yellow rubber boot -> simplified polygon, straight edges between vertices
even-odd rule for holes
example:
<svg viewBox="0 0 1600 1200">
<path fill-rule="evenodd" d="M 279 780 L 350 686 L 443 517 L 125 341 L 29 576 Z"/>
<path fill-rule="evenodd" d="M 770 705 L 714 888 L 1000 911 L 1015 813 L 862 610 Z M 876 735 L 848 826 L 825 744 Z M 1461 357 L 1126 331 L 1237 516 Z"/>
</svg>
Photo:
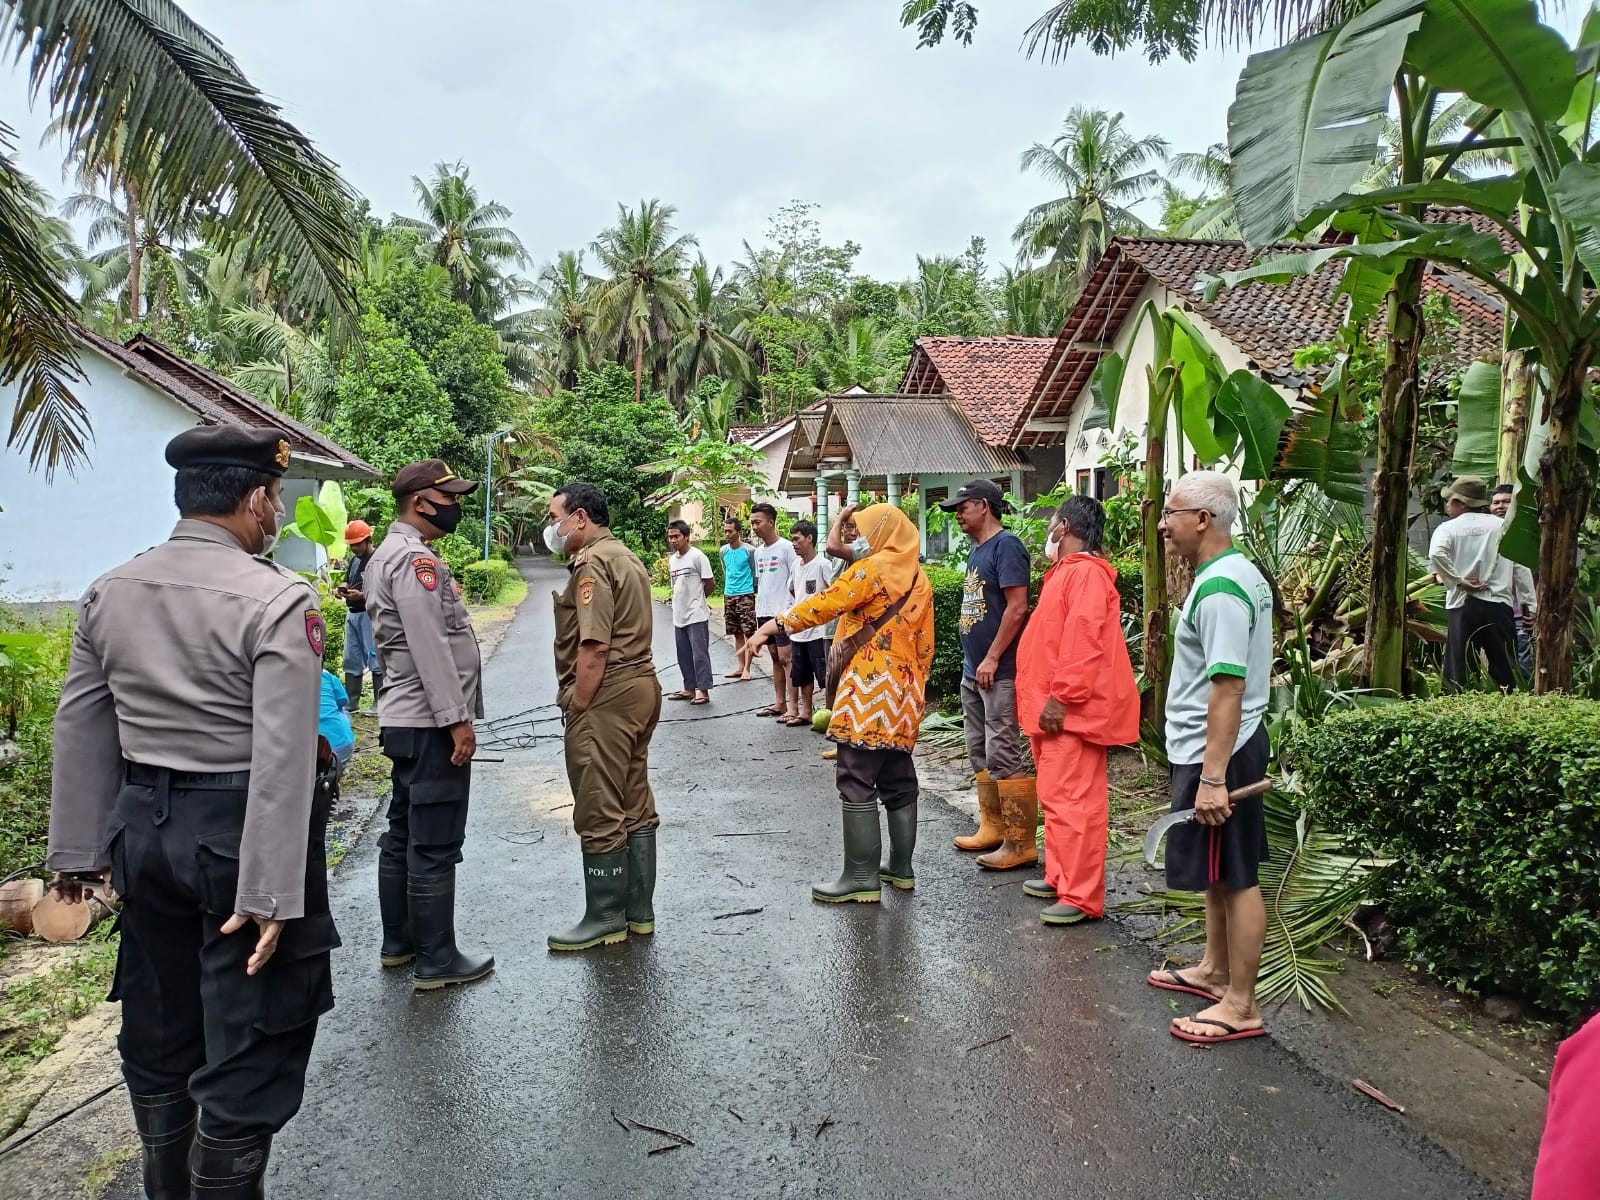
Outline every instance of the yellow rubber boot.
<svg viewBox="0 0 1600 1200">
<path fill-rule="evenodd" d="M 977 858 L 978 866 L 991 870 L 1009 870 L 1036 863 L 1038 856 L 1036 836 L 1038 817 L 1036 778 L 1032 776 L 998 781 L 1005 836 L 1002 845 L 992 853 Z"/>
<path fill-rule="evenodd" d="M 976 785 L 979 801 L 979 827 L 974 834 L 954 837 L 953 842 L 956 848 L 965 851 L 992 851 L 1001 846 L 1004 838 L 999 787 L 997 783 L 991 780 L 988 771 L 977 772 Z"/>
</svg>

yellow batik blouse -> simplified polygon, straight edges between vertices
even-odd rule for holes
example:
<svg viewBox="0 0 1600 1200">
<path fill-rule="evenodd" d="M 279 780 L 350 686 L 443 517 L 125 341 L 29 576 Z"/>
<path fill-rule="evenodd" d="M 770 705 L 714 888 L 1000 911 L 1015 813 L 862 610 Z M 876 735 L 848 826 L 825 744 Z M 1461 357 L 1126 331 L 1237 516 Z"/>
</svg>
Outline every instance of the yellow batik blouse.
<svg viewBox="0 0 1600 1200">
<path fill-rule="evenodd" d="M 915 746 L 925 705 L 926 684 L 935 652 L 931 588 L 919 569 L 906 604 L 855 657 L 839 683 L 827 735 L 832 740 L 867 749 L 913 750 Z M 790 633 L 823 625 L 838 617 L 836 640 L 850 637 L 868 621 L 882 614 L 895 599 L 884 586 L 874 557 L 847 566 L 828 590 L 807 598 L 776 619 Z"/>
</svg>

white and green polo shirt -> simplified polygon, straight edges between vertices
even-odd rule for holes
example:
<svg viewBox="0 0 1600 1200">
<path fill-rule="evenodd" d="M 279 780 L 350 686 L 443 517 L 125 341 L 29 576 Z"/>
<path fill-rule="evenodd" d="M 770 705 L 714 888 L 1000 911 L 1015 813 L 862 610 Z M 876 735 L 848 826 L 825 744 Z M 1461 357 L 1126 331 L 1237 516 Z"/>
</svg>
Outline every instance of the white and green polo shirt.
<svg viewBox="0 0 1600 1200">
<path fill-rule="evenodd" d="M 1173 666 L 1166 708 L 1166 736 L 1169 761 L 1176 765 L 1200 763 L 1204 757 L 1211 679 L 1227 674 L 1245 679 L 1240 726 L 1234 751 L 1253 735 L 1267 710 L 1273 652 L 1271 587 L 1256 567 L 1236 549 L 1231 548 L 1199 565 L 1175 629 Z"/>
</svg>

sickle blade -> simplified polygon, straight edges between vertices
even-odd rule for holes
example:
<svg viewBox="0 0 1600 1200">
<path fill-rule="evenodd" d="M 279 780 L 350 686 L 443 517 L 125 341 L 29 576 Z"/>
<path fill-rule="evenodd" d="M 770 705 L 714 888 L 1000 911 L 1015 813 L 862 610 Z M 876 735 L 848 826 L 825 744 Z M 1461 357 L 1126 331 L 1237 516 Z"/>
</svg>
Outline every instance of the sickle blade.
<svg viewBox="0 0 1600 1200">
<path fill-rule="evenodd" d="M 1145 836 L 1143 846 L 1144 859 L 1149 867 L 1154 868 L 1158 866 L 1158 857 L 1163 839 L 1175 826 L 1193 821 L 1194 811 L 1190 809 L 1167 814 L 1156 821 Z"/>
</svg>

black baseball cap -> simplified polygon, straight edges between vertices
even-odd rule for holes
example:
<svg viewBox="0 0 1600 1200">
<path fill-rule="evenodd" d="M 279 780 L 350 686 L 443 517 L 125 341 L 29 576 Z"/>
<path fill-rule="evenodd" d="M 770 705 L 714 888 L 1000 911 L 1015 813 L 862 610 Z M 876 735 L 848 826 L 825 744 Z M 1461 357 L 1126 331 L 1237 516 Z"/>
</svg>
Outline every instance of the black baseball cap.
<svg viewBox="0 0 1600 1200">
<path fill-rule="evenodd" d="M 987 503 L 997 516 L 1011 512 L 1011 507 L 1005 500 L 1002 491 L 993 481 L 986 479 L 975 479 L 964 484 L 948 499 L 940 503 L 938 507 L 947 512 L 955 512 L 963 502 L 977 500 Z"/>
</svg>

